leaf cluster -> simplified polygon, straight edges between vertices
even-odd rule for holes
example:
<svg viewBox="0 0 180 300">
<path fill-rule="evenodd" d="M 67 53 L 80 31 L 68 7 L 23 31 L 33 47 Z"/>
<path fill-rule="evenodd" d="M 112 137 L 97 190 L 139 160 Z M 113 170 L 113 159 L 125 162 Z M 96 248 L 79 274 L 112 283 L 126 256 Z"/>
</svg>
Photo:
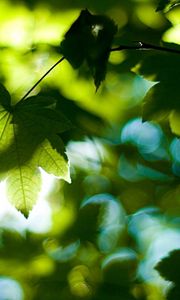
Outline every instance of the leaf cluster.
<svg viewBox="0 0 180 300">
<path fill-rule="evenodd" d="M 72 79 L 74 72 L 71 67 L 68 72 L 65 66 L 61 81 L 69 83 L 62 88 L 59 78 L 51 80 L 41 93 L 12 105 L 11 96 L 4 86 L 0 85 L 0 180 L 6 180 L 8 196 L 12 204 L 27 217 L 38 198 L 41 185 L 40 167 L 57 178 L 70 182 L 69 162 L 64 145 L 65 141 L 68 155 L 71 159 L 72 185 L 59 181 L 56 188 L 48 198 L 52 216 L 49 231 L 42 234 L 34 234 L 24 230 L 20 233 L 3 229 L 9 226 L 14 228 L 16 223 L 10 213 L 5 215 L 5 219 L 10 218 L 9 224 L 1 218 L 0 243 L 0 273 L 19 282 L 28 300 L 84 299 L 101 300 L 142 300 L 163 297 L 161 289 L 153 284 L 149 285 L 143 272 L 139 275 L 140 266 L 148 266 L 148 277 L 153 269 L 148 253 L 152 254 L 158 238 L 158 246 L 162 247 L 164 234 L 169 239 L 175 236 L 171 246 L 177 245 L 176 232 L 180 190 L 179 183 L 180 170 L 179 141 L 173 134 L 180 135 L 179 113 L 179 88 L 180 68 L 178 55 L 150 49 L 132 50 L 131 45 L 125 49 L 120 44 L 135 37 L 157 41 L 170 24 L 166 22 L 145 25 L 146 21 L 137 1 L 91 1 L 93 7 L 103 6 L 105 11 L 115 3 L 119 8 L 110 11 L 120 22 L 122 31 L 116 39 L 116 43 L 121 48 L 115 57 L 108 57 L 118 27 L 107 16 L 91 14 L 87 9 L 81 11 L 80 15 L 67 32 L 60 46 L 61 52 L 75 69 L 80 68 L 76 81 Z M 168 300 L 179 300 L 179 250 L 174 250 L 155 267 L 166 280 L 172 281 L 174 285 L 167 295 Z M 89 78 L 83 74 L 87 64 L 97 88 L 105 77 L 108 58 L 109 60 L 108 79 L 98 93 L 85 92 Z M 42 44 L 35 45 L 44 53 L 53 54 L 60 47 Z M 166 122 L 162 127 L 148 120 L 160 118 L 169 117 L 172 133 Z M 160 1 L 158 9 L 166 11 L 176 1 Z M 67 7 L 70 3 L 53 0 L 58 6 Z M 146 93 L 143 105 L 143 123 L 141 117 L 141 101 Z M 84 1 L 80 0 L 72 4 L 75 8 Z M 33 48 L 32 55 L 39 57 L 39 52 Z M 165 46 L 180 49 L 174 43 Z M 34 10 L 32 14 L 34 21 Z"/>
</svg>

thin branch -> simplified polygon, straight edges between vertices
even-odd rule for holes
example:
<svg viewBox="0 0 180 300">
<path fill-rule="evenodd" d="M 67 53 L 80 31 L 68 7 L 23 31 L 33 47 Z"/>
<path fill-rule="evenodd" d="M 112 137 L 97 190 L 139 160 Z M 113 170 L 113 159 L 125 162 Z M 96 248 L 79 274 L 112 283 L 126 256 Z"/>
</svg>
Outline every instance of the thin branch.
<svg viewBox="0 0 180 300">
<path fill-rule="evenodd" d="M 180 50 L 164 47 L 153 45 L 148 43 L 140 42 L 136 42 L 139 44 L 132 46 L 124 46 L 126 45 L 119 46 L 115 48 L 110 49 L 111 52 L 115 51 L 126 50 L 152 50 L 150 49 L 157 50 L 167 52 L 175 53 L 180 54 Z"/>
<path fill-rule="evenodd" d="M 63 57 L 57 61 L 42 77 L 29 89 L 31 90 L 28 90 L 26 94 L 23 96 L 19 102 L 19 103 L 25 99 L 35 88 L 51 71 L 66 58 L 64 57 Z"/>
<path fill-rule="evenodd" d="M 147 43 L 141 42 L 140 41 L 136 43 L 138 44 L 133 46 L 123 45 L 119 46 L 115 48 L 111 48 L 110 51 L 111 52 L 125 50 L 149 50 L 154 49 L 152 50 L 157 50 L 174 53 L 180 54 L 180 50 L 174 49 L 169 48 L 165 47 L 158 46 Z M 39 80 L 33 85 L 21 99 L 19 102 L 23 101 L 36 87 L 53 69 L 65 59 L 65 57 L 63 57 L 57 61 Z"/>
</svg>

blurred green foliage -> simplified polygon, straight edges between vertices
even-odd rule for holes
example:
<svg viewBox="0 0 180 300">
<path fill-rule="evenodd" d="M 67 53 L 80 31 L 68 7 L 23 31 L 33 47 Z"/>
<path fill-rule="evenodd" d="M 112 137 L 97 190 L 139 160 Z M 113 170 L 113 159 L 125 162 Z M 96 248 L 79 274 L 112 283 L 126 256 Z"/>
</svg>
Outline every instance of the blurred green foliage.
<svg viewBox="0 0 180 300">
<path fill-rule="evenodd" d="M 170 252 L 169 256 L 162 259 L 164 260 L 160 261 L 156 267 L 156 268 L 165 279 L 171 281 L 175 284 L 173 287 L 174 288 L 170 290 L 167 297 L 169 299 L 179 299 L 180 293 L 180 280 L 178 275 L 180 271 L 180 250 L 175 250 L 171 252 Z M 174 264 L 176 267 L 176 271 L 174 274 L 174 267 L 173 269 Z"/>
<path fill-rule="evenodd" d="M 44 139 L 51 140 L 51 151 L 55 151 L 56 147 L 51 138 L 52 133 L 56 135 L 56 141 L 63 140 L 70 163 L 71 185 L 51 176 L 42 178 L 44 193 L 40 193 L 38 202 L 27 219 L 7 202 L 3 181 L 0 185 L 1 193 L 0 214 L 0 300 L 54 300 L 58 299 L 127 300 L 179 300 L 179 254 L 180 242 L 179 229 L 180 199 L 180 157 L 179 58 L 178 54 L 161 52 L 156 50 L 126 50 L 111 52 L 108 60 L 106 77 L 96 94 L 91 77 L 91 70 L 84 64 L 78 69 L 74 70 L 68 62 L 64 61 L 49 74 L 33 92 L 31 97 L 23 102 L 17 103 L 31 87 L 60 57 L 60 46 L 65 34 L 79 15 L 81 10 L 88 9 L 92 14 L 105 15 L 114 21 L 118 28 L 112 47 L 123 45 L 133 46 L 138 41 L 179 49 L 179 21 L 180 11 L 178 1 L 134 0 L 93 1 L 21 0 L 9 1 L 1 0 L 0 8 L 0 81 L 7 89 L 0 85 L 0 99 L 3 109 L 15 119 L 7 124 L 11 128 L 14 123 L 19 129 L 17 136 L 22 143 L 20 162 L 31 163 L 34 154 L 39 148 L 39 136 L 41 136 L 41 146 Z M 3 179 L 5 171 L 13 169 L 16 164 L 11 146 L 8 152 L 1 153 L 0 171 Z M 53 173 L 55 168 L 52 162 L 39 151 L 38 162 L 34 165 L 41 165 L 48 173 Z M 59 176 L 62 170 L 58 167 L 55 176 Z M 10 136 L 9 133 L 4 136 L 4 144 Z M 60 154 L 64 148 L 60 141 Z M 14 191 L 18 184 L 15 180 Z M 34 180 L 36 187 L 38 182 Z"/>
<path fill-rule="evenodd" d="M 168 11 L 174 7 L 175 6 L 180 4 L 180 1 L 178 0 L 161 0 L 159 3 L 156 11 L 163 10 L 167 12 Z"/>
</svg>

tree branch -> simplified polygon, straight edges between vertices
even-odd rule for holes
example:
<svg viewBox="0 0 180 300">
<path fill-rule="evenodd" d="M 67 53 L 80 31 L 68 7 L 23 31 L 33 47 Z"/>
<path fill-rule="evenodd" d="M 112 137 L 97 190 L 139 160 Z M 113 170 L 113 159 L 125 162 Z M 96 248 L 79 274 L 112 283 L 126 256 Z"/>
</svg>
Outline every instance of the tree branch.
<svg viewBox="0 0 180 300">
<path fill-rule="evenodd" d="M 180 54 L 180 50 L 174 49 L 169 48 L 165 47 L 158 46 L 143 42 L 141 42 L 139 41 L 137 45 L 131 46 L 124 46 L 126 45 L 119 46 L 115 48 L 110 49 L 110 52 L 116 51 L 127 50 L 157 50 L 167 52 L 175 53 Z"/>
<path fill-rule="evenodd" d="M 128 46 L 122 45 L 115 48 L 111 48 L 110 51 L 111 52 L 125 50 L 152 50 L 150 49 L 157 50 L 167 52 L 175 53 L 180 54 L 180 50 L 174 49 L 169 48 L 165 47 L 158 46 L 147 43 L 141 42 L 140 41 L 136 43 L 138 44 L 133 46 Z M 53 69 L 65 59 L 65 57 L 63 57 L 57 61 L 40 79 L 33 85 L 21 99 L 19 102 L 23 101 L 35 88 Z"/>
</svg>

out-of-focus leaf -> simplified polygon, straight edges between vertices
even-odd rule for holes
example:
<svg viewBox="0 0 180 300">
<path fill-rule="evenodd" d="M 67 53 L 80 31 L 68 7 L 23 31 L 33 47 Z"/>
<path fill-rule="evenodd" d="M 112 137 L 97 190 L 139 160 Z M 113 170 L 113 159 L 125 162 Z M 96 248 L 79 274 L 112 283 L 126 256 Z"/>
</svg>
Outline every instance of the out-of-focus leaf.
<svg viewBox="0 0 180 300">
<path fill-rule="evenodd" d="M 24 295 L 22 288 L 19 282 L 8 276 L 0 276 L 0 286 L 1 296 L 1 300 L 8 299 L 13 299 L 11 300 L 17 299 L 15 300 L 23 299 Z"/>
<path fill-rule="evenodd" d="M 56 109 L 62 114 L 68 118 L 68 120 L 71 120 L 72 125 L 71 130 L 65 131 L 63 134 L 63 141 L 67 143 L 71 140 L 81 140 L 85 137 L 90 135 L 91 136 L 102 136 L 104 130 L 106 125 L 105 121 L 91 112 L 86 110 L 85 108 L 81 107 L 76 103 L 75 99 L 70 99 L 62 95 L 57 89 L 53 89 L 52 87 L 48 87 L 48 89 L 43 91 L 40 95 L 45 96 L 55 97 L 57 100 L 56 105 Z M 67 122 L 64 123 L 67 124 Z"/>
<path fill-rule="evenodd" d="M 43 253 L 43 245 L 42 247 L 43 238 L 39 236 L 34 235 L 27 232 L 25 236 L 20 235 L 18 232 L 14 231 L 4 231 L 1 235 L 1 239 L 0 252 L 1 259 L 17 259 L 20 261 L 26 261 L 31 259 L 35 256 L 37 256 Z"/>
<path fill-rule="evenodd" d="M 160 116 L 164 116 L 168 115 L 171 110 L 180 108 L 178 89 L 177 90 L 178 86 L 172 84 L 172 86 L 170 85 L 166 82 L 164 82 L 164 86 L 162 82 L 161 82 L 152 87 L 147 94 L 144 99 L 143 110 L 143 119 L 144 121 L 149 120 L 160 115 Z"/>
<path fill-rule="evenodd" d="M 103 16 L 100 16 L 96 15 L 98 16 L 93 16 L 92 20 L 91 31 L 94 38 L 92 40 L 90 47 L 87 52 L 87 56 L 86 58 L 89 66 L 92 72 L 94 78 L 94 82 L 96 86 L 97 90 L 101 82 L 105 79 L 106 73 L 107 62 L 109 57 L 110 49 L 113 39 L 114 36 L 117 31 L 117 28 L 113 21 L 107 17 Z"/>
<path fill-rule="evenodd" d="M 69 120 L 61 113 L 59 109 L 56 109 L 56 100 L 50 97 L 44 96 L 45 97 L 39 96 L 34 96 L 27 99 L 19 104 L 16 105 L 16 113 L 14 119 L 15 124 L 18 117 L 17 123 L 23 122 L 28 128 L 32 133 L 34 129 L 37 134 L 37 131 L 42 133 L 42 135 L 46 136 L 50 133 L 54 132 L 55 133 L 61 133 L 71 128 L 72 126 Z"/>
<path fill-rule="evenodd" d="M 178 5 L 180 5 L 180 0 L 160 0 L 160 1 L 156 10 L 156 11 L 160 11 L 164 10 L 162 11 L 167 12 L 174 7 Z"/>
<path fill-rule="evenodd" d="M 123 249 L 123 248 L 118 251 L 110 255 L 105 258 L 102 264 L 102 266 L 104 281 L 108 283 L 115 284 L 122 286 L 127 286 L 134 280 L 136 276 L 137 260 L 137 256 L 135 252 L 133 250 L 129 249 Z"/>
<path fill-rule="evenodd" d="M 180 249 L 176 249 L 172 251 L 171 251 L 168 256 L 164 257 L 155 267 L 155 268 L 161 275 L 163 277 L 167 280 L 174 282 L 176 284 L 180 285 Z"/>
<path fill-rule="evenodd" d="M 180 298 L 180 286 L 175 286 L 168 292 L 167 299 L 168 300 L 179 300 Z"/>
<path fill-rule="evenodd" d="M 71 64 L 74 68 L 79 68 L 80 66 L 83 62 L 86 56 L 87 47 L 90 39 L 91 39 L 91 15 L 87 9 L 86 10 L 82 10 L 79 16 L 66 33 L 64 39 L 61 43 L 60 46 L 60 50 L 61 52 Z"/>
<path fill-rule="evenodd" d="M 6 89 L 1 83 L 0 86 L 0 103 L 3 107 L 4 108 L 8 111 L 12 110 L 11 109 L 11 97 L 9 93 Z"/>
<path fill-rule="evenodd" d="M 157 82 L 158 81 L 168 82 L 169 79 L 171 83 L 177 84 L 178 79 L 180 62 L 179 58 L 179 54 L 173 53 L 156 53 L 146 56 L 135 69 L 135 72 L 137 69 L 137 73 L 141 75 L 147 79 L 150 80 Z M 168 45 L 166 42 L 166 46 L 168 47 Z"/>
<path fill-rule="evenodd" d="M 71 64 L 75 68 L 80 67 L 84 60 L 86 61 L 92 73 L 97 90 L 100 84 L 105 78 L 106 72 L 106 68 L 112 42 L 114 36 L 117 31 L 117 27 L 111 19 L 105 16 L 97 15 L 92 15 L 87 9 L 81 11 L 80 15 L 76 21 L 72 25 L 66 34 L 64 39 L 61 43 L 60 47 L 60 51 Z"/>
<path fill-rule="evenodd" d="M 157 7 L 156 11 L 160 11 L 165 9 L 169 4 L 171 0 L 160 0 Z"/>
<path fill-rule="evenodd" d="M 105 230 L 113 226 L 124 225 L 125 223 L 125 213 L 123 209 L 120 205 L 114 198 L 112 195 L 106 194 L 100 194 L 93 196 L 85 201 L 84 201 L 80 209 L 77 225 L 77 229 L 80 236 L 83 240 L 90 240 L 96 238 L 101 233 Z"/>
<path fill-rule="evenodd" d="M 112 284 L 108 284 L 106 281 L 98 291 L 97 295 L 92 299 L 95 300 L 110 300 L 108 299 L 115 300 L 136 300 L 137 298 L 133 296 L 132 292 L 130 291 L 128 287 L 119 286 Z M 144 300 L 144 298 L 141 299 Z"/>
<path fill-rule="evenodd" d="M 143 160 L 137 157 L 133 161 L 132 157 L 131 159 L 123 155 L 120 156 L 118 170 L 121 177 L 131 182 L 137 182 L 142 180 L 145 179 L 156 181 L 167 182 L 171 180 L 171 172 L 172 172 L 170 167 L 165 160 L 164 165 L 162 169 L 162 161 L 158 162 L 159 161 L 152 163 L 147 161 L 143 161 L 143 165 L 141 162 Z"/>
<path fill-rule="evenodd" d="M 74 298 L 69 289 L 67 279 L 68 281 L 68 274 L 70 271 L 72 266 L 71 266 L 69 262 L 65 262 L 67 263 L 57 263 L 54 272 L 48 276 L 43 278 L 41 278 L 33 285 L 33 289 L 35 289 L 35 294 L 33 299 L 36 300 L 42 299 L 47 300 L 52 300 L 50 299 L 57 300 L 62 299 L 73 300 Z"/>
<path fill-rule="evenodd" d="M 172 114 L 171 112 L 169 120 L 170 122 L 170 126 L 173 133 L 179 136 L 180 136 L 180 112 L 176 111 L 172 111 Z"/>
<path fill-rule="evenodd" d="M 76 226 L 77 233 L 81 240 L 88 240 L 93 241 L 97 238 L 98 232 L 98 225 L 99 221 L 98 218 L 100 211 L 101 207 L 97 203 L 95 204 L 90 206 L 86 206 L 80 210 L 77 221 Z M 83 223 L 83 227 L 82 225 Z"/>
<path fill-rule="evenodd" d="M 157 83 L 149 90 L 144 99 L 143 112 L 143 119 L 146 120 L 151 119 L 155 116 L 162 114 L 168 114 L 172 110 L 180 110 L 179 91 L 180 65 L 180 60 L 178 55 L 174 54 L 166 54 L 160 53 L 162 54 L 157 54 L 151 55 L 146 58 L 141 62 L 139 67 L 136 69 L 139 74 L 144 76 L 146 79 L 156 81 L 154 82 L 160 81 Z"/>
<path fill-rule="evenodd" d="M 168 292 L 167 299 L 170 300 L 179 300 L 180 296 L 180 249 L 175 249 L 169 253 L 169 255 L 162 259 L 155 267 L 155 269 L 159 272 L 161 276 L 165 278 L 166 280 L 171 281 L 175 284 Z"/>
<path fill-rule="evenodd" d="M 49 173 L 65 180 L 70 181 L 68 161 L 62 141 L 57 134 L 69 128 L 69 122 L 57 111 L 47 107 L 47 106 L 52 105 L 52 99 L 39 99 L 38 97 L 32 97 L 26 101 L 20 103 L 13 108 L 11 113 L 1 106 L 0 109 L 0 169 L 1 177 L 7 179 L 7 188 L 9 199 L 15 207 L 19 210 L 26 216 L 33 207 L 37 199 L 41 184 L 40 175 L 38 167 L 41 167 Z M 39 105 L 35 103 L 39 101 L 40 100 Z"/>
</svg>

